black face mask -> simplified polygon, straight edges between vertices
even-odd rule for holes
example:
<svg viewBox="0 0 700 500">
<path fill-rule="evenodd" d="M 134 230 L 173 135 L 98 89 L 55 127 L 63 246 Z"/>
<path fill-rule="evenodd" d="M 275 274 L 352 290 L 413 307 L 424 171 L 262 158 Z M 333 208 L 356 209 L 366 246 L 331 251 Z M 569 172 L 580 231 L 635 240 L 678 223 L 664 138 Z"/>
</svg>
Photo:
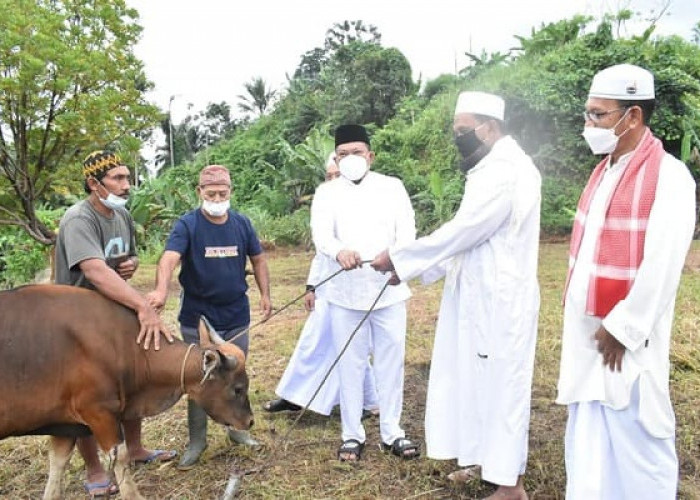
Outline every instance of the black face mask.
<svg viewBox="0 0 700 500">
<path fill-rule="evenodd" d="M 465 133 L 454 137 L 455 143 L 462 157 L 460 164 L 460 169 L 465 173 L 468 171 L 481 161 L 491 150 L 491 148 L 482 142 L 476 135 L 475 128 Z"/>
</svg>

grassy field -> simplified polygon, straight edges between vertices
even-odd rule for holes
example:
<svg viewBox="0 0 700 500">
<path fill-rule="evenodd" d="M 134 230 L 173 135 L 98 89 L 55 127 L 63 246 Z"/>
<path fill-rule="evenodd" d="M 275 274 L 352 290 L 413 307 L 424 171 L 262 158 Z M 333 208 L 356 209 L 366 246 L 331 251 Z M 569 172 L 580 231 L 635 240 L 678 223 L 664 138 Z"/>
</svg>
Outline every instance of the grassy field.
<svg viewBox="0 0 700 500">
<path fill-rule="evenodd" d="M 357 464 L 340 464 L 335 457 L 340 438 L 340 423 L 337 414 L 328 418 L 308 413 L 292 428 L 296 415 L 267 415 L 259 408 L 263 402 L 274 397 L 274 392 L 307 315 L 298 303 L 251 332 L 251 350 L 248 366 L 251 383 L 250 399 L 256 412 L 255 437 L 265 445 L 258 451 L 228 444 L 223 428 L 210 422 L 209 443 L 200 466 L 188 472 L 178 472 L 172 464 L 144 466 L 134 470 L 142 494 L 153 499 L 213 499 L 221 497 L 231 471 L 249 471 L 242 482 L 239 499 L 319 499 L 342 498 L 365 499 L 413 499 L 482 498 L 494 490 L 491 486 L 477 481 L 454 487 L 445 476 L 455 468 L 455 462 L 424 459 L 405 463 L 380 451 L 377 419 L 365 421 L 368 437 L 364 458 Z M 532 499 L 562 499 L 564 487 L 563 434 L 566 409 L 554 404 L 559 363 L 561 316 L 560 298 L 566 263 L 566 244 L 542 244 L 540 258 L 540 279 L 542 303 L 533 392 L 530 449 L 526 487 Z M 672 394 L 677 417 L 677 447 L 681 465 L 679 499 L 700 499 L 700 358 L 698 325 L 700 316 L 700 247 L 696 241 L 686 264 L 678 300 L 672 347 Z M 426 385 L 441 283 L 425 288 L 414 282 L 409 314 L 403 423 L 408 435 L 422 441 Z M 0 499 L 40 499 L 47 473 L 46 437 L 11 438 L 0 442 Z M 274 305 L 283 305 L 302 292 L 312 254 L 304 249 L 280 249 L 269 252 Z M 167 412 L 144 422 L 146 446 L 183 450 L 187 441 L 185 399 Z M 68 498 L 84 498 L 82 460 L 74 453 L 66 479 Z M 153 283 L 154 267 L 144 264 L 133 281 L 136 287 L 148 291 Z M 168 322 L 176 330 L 177 287 L 175 283 L 165 314 Z M 257 320 L 257 292 L 251 279 L 251 303 Z"/>
</svg>

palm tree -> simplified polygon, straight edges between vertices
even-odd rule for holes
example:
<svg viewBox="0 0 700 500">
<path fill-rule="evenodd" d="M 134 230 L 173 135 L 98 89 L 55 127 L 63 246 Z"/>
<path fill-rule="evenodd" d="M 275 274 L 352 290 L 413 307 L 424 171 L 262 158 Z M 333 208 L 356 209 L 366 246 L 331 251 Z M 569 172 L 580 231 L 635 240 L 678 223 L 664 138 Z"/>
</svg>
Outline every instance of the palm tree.
<svg viewBox="0 0 700 500">
<path fill-rule="evenodd" d="M 239 109 L 247 113 L 253 113 L 262 116 L 272 103 L 272 101 L 276 94 L 276 90 L 268 89 L 266 83 L 262 77 L 255 77 L 250 82 L 243 84 L 246 90 L 248 95 L 237 95 L 241 101 L 238 105 Z"/>
</svg>

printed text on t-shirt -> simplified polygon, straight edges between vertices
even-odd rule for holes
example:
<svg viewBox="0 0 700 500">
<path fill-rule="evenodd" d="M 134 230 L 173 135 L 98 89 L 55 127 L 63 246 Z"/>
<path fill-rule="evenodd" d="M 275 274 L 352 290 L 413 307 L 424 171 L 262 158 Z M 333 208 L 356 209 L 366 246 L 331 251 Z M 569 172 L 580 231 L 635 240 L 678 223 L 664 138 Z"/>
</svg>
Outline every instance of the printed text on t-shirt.
<svg viewBox="0 0 700 500">
<path fill-rule="evenodd" d="M 234 257 L 238 256 L 238 246 L 226 246 L 224 247 L 205 247 L 205 258 L 219 258 Z"/>
</svg>

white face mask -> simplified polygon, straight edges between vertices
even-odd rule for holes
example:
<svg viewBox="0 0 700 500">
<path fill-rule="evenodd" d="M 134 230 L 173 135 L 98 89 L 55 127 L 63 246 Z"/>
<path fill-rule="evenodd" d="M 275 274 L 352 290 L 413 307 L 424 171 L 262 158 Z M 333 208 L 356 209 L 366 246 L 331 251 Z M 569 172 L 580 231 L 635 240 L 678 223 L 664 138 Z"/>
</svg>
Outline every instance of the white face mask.
<svg viewBox="0 0 700 500">
<path fill-rule="evenodd" d="M 364 177 L 368 169 L 368 165 L 367 161 L 363 156 L 355 155 L 348 155 L 339 161 L 338 165 L 341 175 L 353 182 L 358 181 Z"/>
<path fill-rule="evenodd" d="M 125 207 L 128 201 L 128 198 L 124 198 L 117 196 L 112 193 L 109 193 L 107 199 L 105 199 L 98 197 L 104 206 L 112 210 Z"/>
<path fill-rule="evenodd" d="M 230 206 L 230 200 L 231 199 L 219 202 L 215 202 L 204 200 L 202 202 L 202 208 L 209 214 L 213 217 L 220 217 L 226 214 Z"/>
<path fill-rule="evenodd" d="M 620 136 L 615 135 L 614 131 L 617 126 L 622 120 L 626 116 L 627 112 L 625 112 L 618 122 L 611 128 L 585 127 L 582 134 L 593 154 L 610 154 L 615 150 L 620 138 L 630 129 L 626 129 Z"/>
</svg>

